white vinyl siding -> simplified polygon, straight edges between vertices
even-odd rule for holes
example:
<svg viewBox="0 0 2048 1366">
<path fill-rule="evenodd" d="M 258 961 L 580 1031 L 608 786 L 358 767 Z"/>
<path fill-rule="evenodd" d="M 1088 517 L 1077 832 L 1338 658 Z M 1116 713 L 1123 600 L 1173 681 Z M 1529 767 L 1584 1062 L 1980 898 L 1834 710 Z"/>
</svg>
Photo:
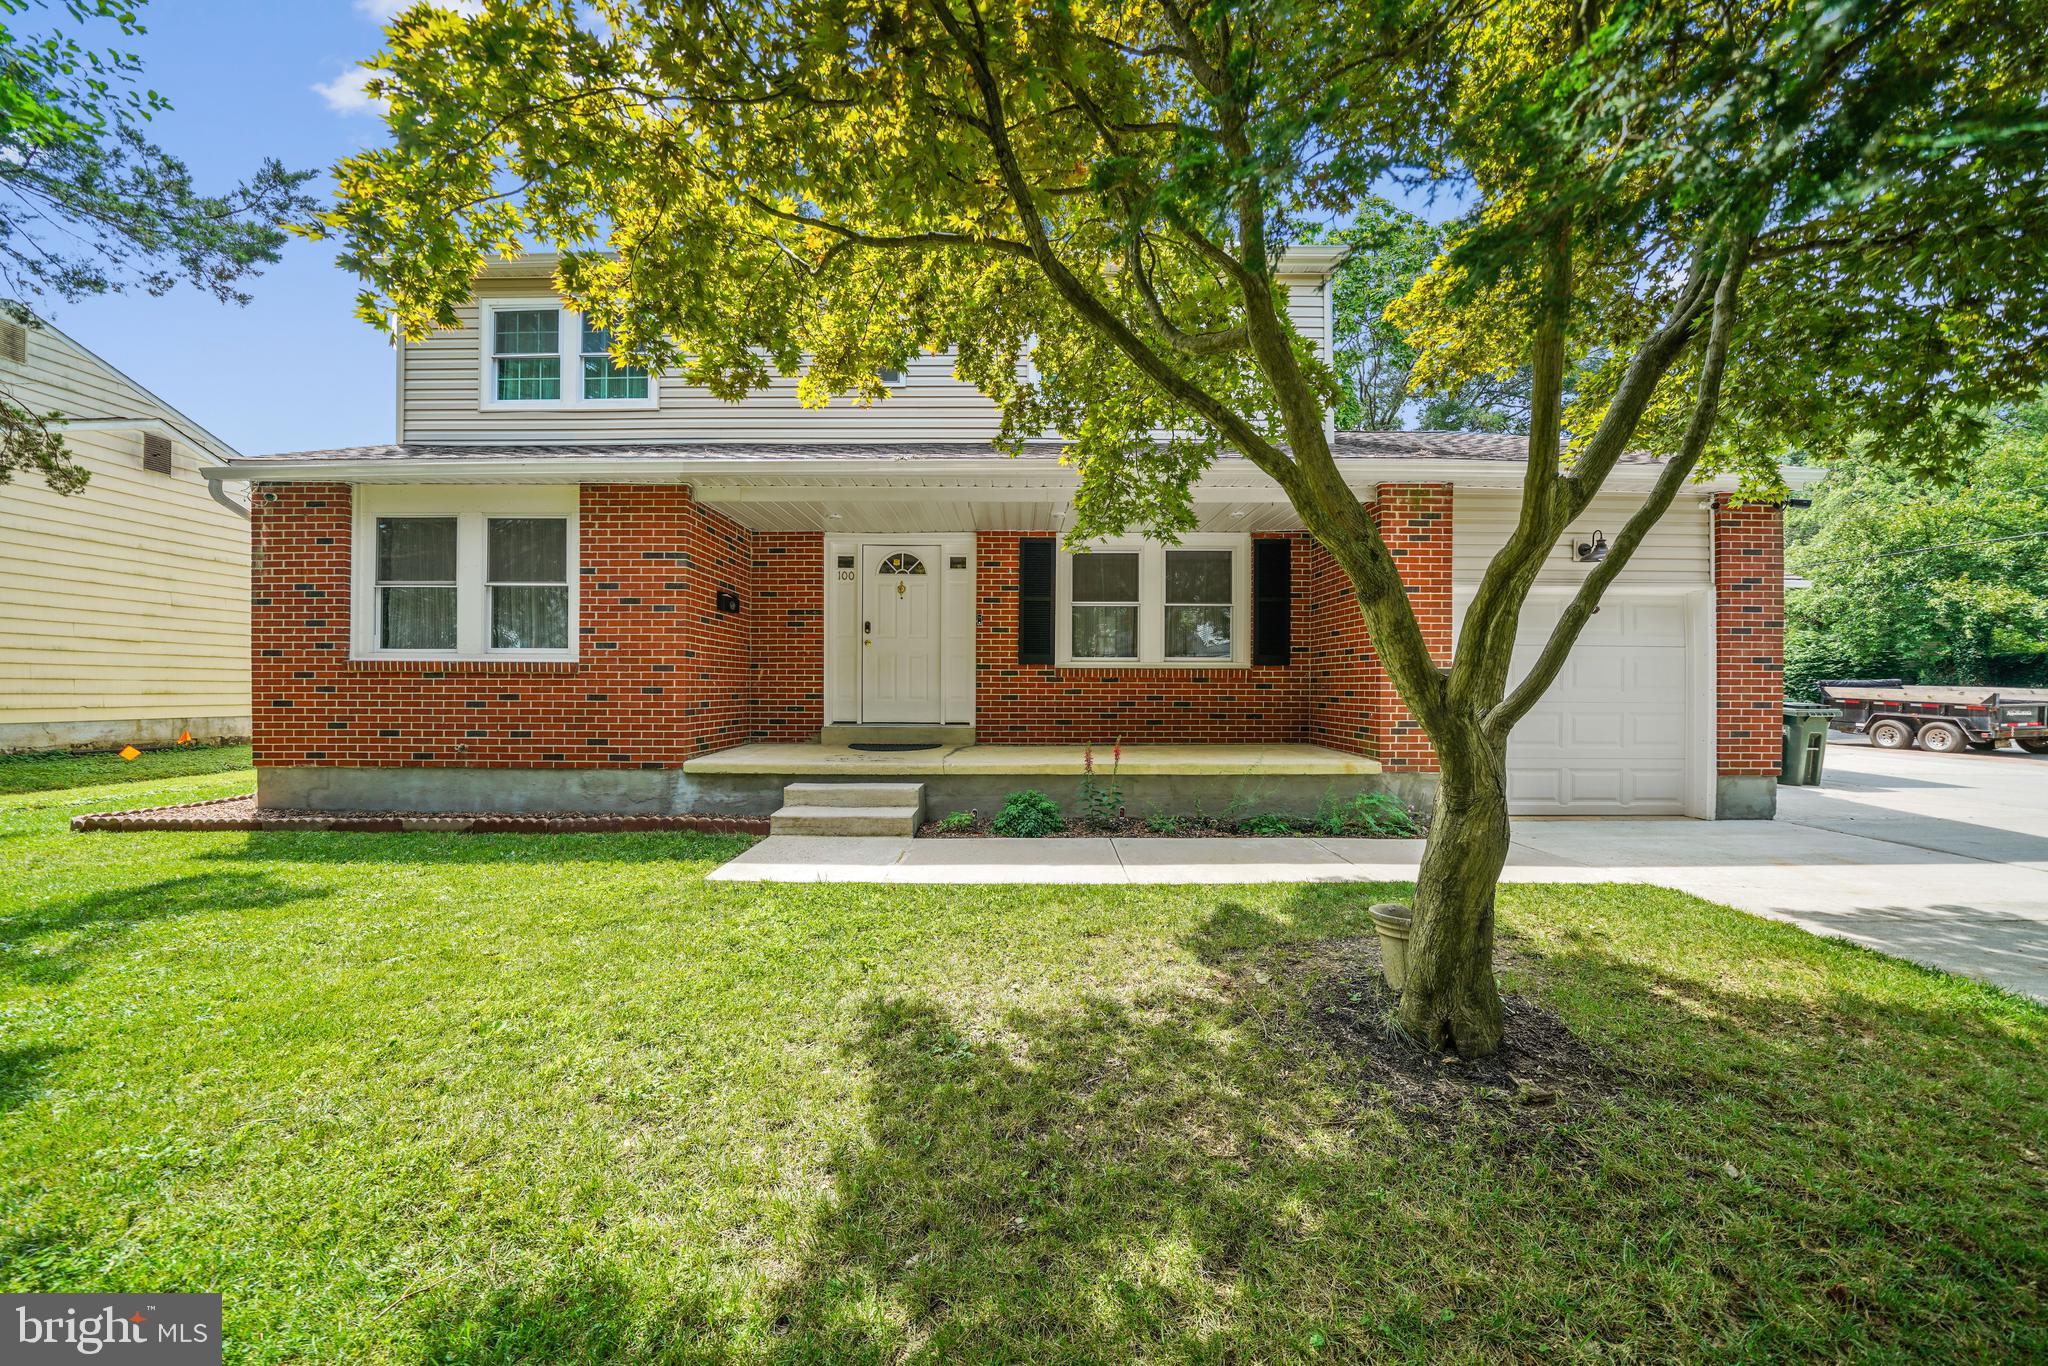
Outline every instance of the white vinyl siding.
<svg viewBox="0 0 2048 1366">
<path fill-rule="evenodd" d="M 775 377 L 767 388 L 737 403 L 715 399 L 706 390 L 685 385 L 675 372 L 652 376 L 648 400 L 579 404 L 566 397 L 554 403 L 499 403 L 486 397 L 492 377 L 484 345 L 486 319 L 491 309 L 547 306 L 543 285 L 530 279 L 486 279 L 479 283 L 479 300 L 457 310 L 463 325 L 406 345 L 401 365 L 400 440 L 407 442 L 568 442 L 611 443 L 668 440 L 850 441 L 989 440 L 997 433 L 1000 418 L 994 405 L 970 384 L 953 377 L 951 356 L 915 356 L 887 399 L 866 406 L 844 397 L 821 409 L 804 408 L 796 399 L 797 376 Z M 1324 289 L 1312 279 L 1289 280 L 1288 313 L 1302 333 L 1326 350 Z M 564 332 L 571 333 L 576 314 L 564 314 Z M 573 377 L 565 370 L 564 393 L 574 389 Z"/>
<path fill-rule="evenodd" d="M 81 493 L 56 495 L 35 475 L 21 474 L 0 488 L 0 743 L 36 743 L 22 728 L 104 729 L 110 741 L 136 722 L 215 719 L 245 730 L 249 709 L 249 532 L 247 520 L 214 501 L 199 470 L 230 452 L 153 396 L 56 331 L 47 327 L 28 329 L 26 363 L 0 362 L 0 376 L 14 401 L 33 411 L 59 411 L 81 421 L 125 416 L 158 422 L 174 435 L 170 475 L 142 469 L 143 426 L 66 431 L 70 454 L 93 474 Z"/>
<path fill-rule="evenodd" d="M 1617 588 L 1664 586 L 1695 588 L 1711 583 L 1711 522 L 1709 512 L 1699 506 L 1708 497 L 1704 492 L 1683 491 L 1641 545 L 1616 580 Z M 1518 491 L 1458 488 L 1453 493 L 1453 577 L 1458 586 L 1475 587 L 1515 526 L 1521 504 Z M 1597 496 L 1586 514 L 1575 521 L 1551 548 L 1537 580 L 1537 587 L 1571 587 L 1581 581 L 1590 566 L 1574 562 L 1569 542 L 1592 539 L 1594 531 L 1603 531 L 1610 544 L 1641 501 L 1625 493 Z"/>
</svg>

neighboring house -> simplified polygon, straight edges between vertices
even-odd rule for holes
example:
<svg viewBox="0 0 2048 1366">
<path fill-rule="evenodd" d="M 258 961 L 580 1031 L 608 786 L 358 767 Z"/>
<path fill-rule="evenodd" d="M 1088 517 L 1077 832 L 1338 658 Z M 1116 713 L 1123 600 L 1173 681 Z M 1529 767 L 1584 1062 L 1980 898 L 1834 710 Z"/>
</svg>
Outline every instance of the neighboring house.
<svg viewBox="0 0 2048 1366">
<path fill-rule="evenodd" d="M 1130 539 L 1072 554 L 1061 542 L 1075 480 L 1050 441 L 1013 460 L 990 448 L 998 414 L 939 357 L 919 358 L 876 404 L 801 408 L 789 379 L 740 404 L 620 366 L 551 292 L 549 257 L 490 266 L 462 326 L 401 349 L 396 444 L 235 459 L 217 477 L 254 481 L 256 742 L 260 797 L 267 807 L 457 810 L 768 811 L 793 777 L 915 777 L 937 809 L 991 805 L 1021 786 L 1071 798 L 1087 742 L 1104 768 L 1118 740 L 1128 806 L 1311 808 L 1324 797 L 1382 785 L 1426 797 L 1435 758 L 1372 655 L 1346 583 L 1273 484 L 1243 459 L 1218 460 L 1195 490 L 1201 530 L 1172 547 Z M 1781 735 L 1782 529 L 1777 508 L 1732 505 L 1730 482 L 1688 491 L 1622 574 L 1548 698 L 1521 724 L 1512 748 L 1512 805 L 1521 812 L 1770 816 Z M 1337 436 L 1338 462 L 1400 559 L 1427 635 L 1448 659 L 1463 599 L 1515 522 L 1521 438 L 1391 432 Z M 1524 618 L 1530 653 L 1585 570 L 1574 546 L 1615 532 L 1655 478 L 1655 463 L 1632 461 L 1556 548 Z M 1323 343 L 1335 249 L 1304 248 L 1282 270 L 1296 326 Z M 846 745 L 892 742 L 942 748 L 878 753 Z"/>
<path fill-rule="evenodd" d="M 233 449 L 47 322 L 27 326 L 0 317 L 0 394 L 34 414 L 56 412 L 70 456 L 92 474 L 83 491 L 61 496 L 31 472 L 0 485 L 0 751 L 174 743 L 187 731 L 197 741 L 249 734 L 249 529 L 246 508 L 202 473 L 234 455 Z"/>
</svg>

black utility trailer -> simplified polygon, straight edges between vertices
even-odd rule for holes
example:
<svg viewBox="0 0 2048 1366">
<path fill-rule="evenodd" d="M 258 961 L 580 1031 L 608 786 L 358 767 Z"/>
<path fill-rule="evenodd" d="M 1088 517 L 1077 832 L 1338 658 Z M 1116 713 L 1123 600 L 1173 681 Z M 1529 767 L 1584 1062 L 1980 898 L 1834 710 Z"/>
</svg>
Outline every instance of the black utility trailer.
<svg viewBox="0 0 2048 1366">
<path fill-rule="evenodd" d="M 2009 739 L 2030 753 L 2048 753 L 2048 690 L 1973 686 L 1907 686 L 1899 679 L 1822 681 L 1815 686 L 1828 703 L 1841 711 L 1830 727 L 1843 733 L 1865 733 L 1877 748 L 1896 749 L 1915 744 L 1932 752 L 1955 752 L 1966 747 L 1989 752 Z"/>
</svg>

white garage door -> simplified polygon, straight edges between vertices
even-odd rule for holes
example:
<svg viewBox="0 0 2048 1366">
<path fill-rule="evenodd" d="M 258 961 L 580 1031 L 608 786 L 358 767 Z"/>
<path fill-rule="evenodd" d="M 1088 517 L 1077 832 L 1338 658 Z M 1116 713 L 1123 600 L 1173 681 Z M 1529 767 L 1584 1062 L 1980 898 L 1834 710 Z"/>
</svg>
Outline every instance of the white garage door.
<svg viewBox="0 0 2048 1366">
<path fill-rule="evenodd" d="M 1691 657 L 1686 600 L 1678 594 L 1640 597 L 1610 597 L 1585 628 L 1553 686 L 1510 735 L 1508 793 L 1513 814 L 1644 815 L 1684 814 L 1689 777 Z M 1512 676 L 1517 680 L 1532 666 L 1566 599 L 1534 596 L 1524 608 Z"/>
</svg>

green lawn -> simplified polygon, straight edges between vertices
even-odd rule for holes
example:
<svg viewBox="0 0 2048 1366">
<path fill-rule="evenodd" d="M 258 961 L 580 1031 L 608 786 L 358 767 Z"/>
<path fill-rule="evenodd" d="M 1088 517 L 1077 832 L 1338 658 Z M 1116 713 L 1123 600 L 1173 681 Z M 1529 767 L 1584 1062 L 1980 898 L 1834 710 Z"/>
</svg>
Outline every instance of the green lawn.
<svg viewBox="0 0 2048 1366">
<path fill-rule="evenodd" d="M 744 840 L 674 836 L 70 835 L 71 813 L 245 791 L 249 775 L 232 772 L 0 797 L 0 1289 L 221 1290 L 232 1361 L 461 1362 L 1131 1360 L 1847 1358 L 2016 1360 L 2048 1354 L 2048 1012 L 1983 988 L 1655 889 L 1515 888 L 1503 897 L 1513 988 L 1540 998 L 1632 1077 L 1609 1102 L 1559 1115 L 1534 1146 L 1502 1147 L 1485 1117 L 1442 1129 L 1407 1124 L 1316 1025 L 1325 972 L 1389 888 L 995 889 L 721 886 L 700 879 Z"/>
</svg>

